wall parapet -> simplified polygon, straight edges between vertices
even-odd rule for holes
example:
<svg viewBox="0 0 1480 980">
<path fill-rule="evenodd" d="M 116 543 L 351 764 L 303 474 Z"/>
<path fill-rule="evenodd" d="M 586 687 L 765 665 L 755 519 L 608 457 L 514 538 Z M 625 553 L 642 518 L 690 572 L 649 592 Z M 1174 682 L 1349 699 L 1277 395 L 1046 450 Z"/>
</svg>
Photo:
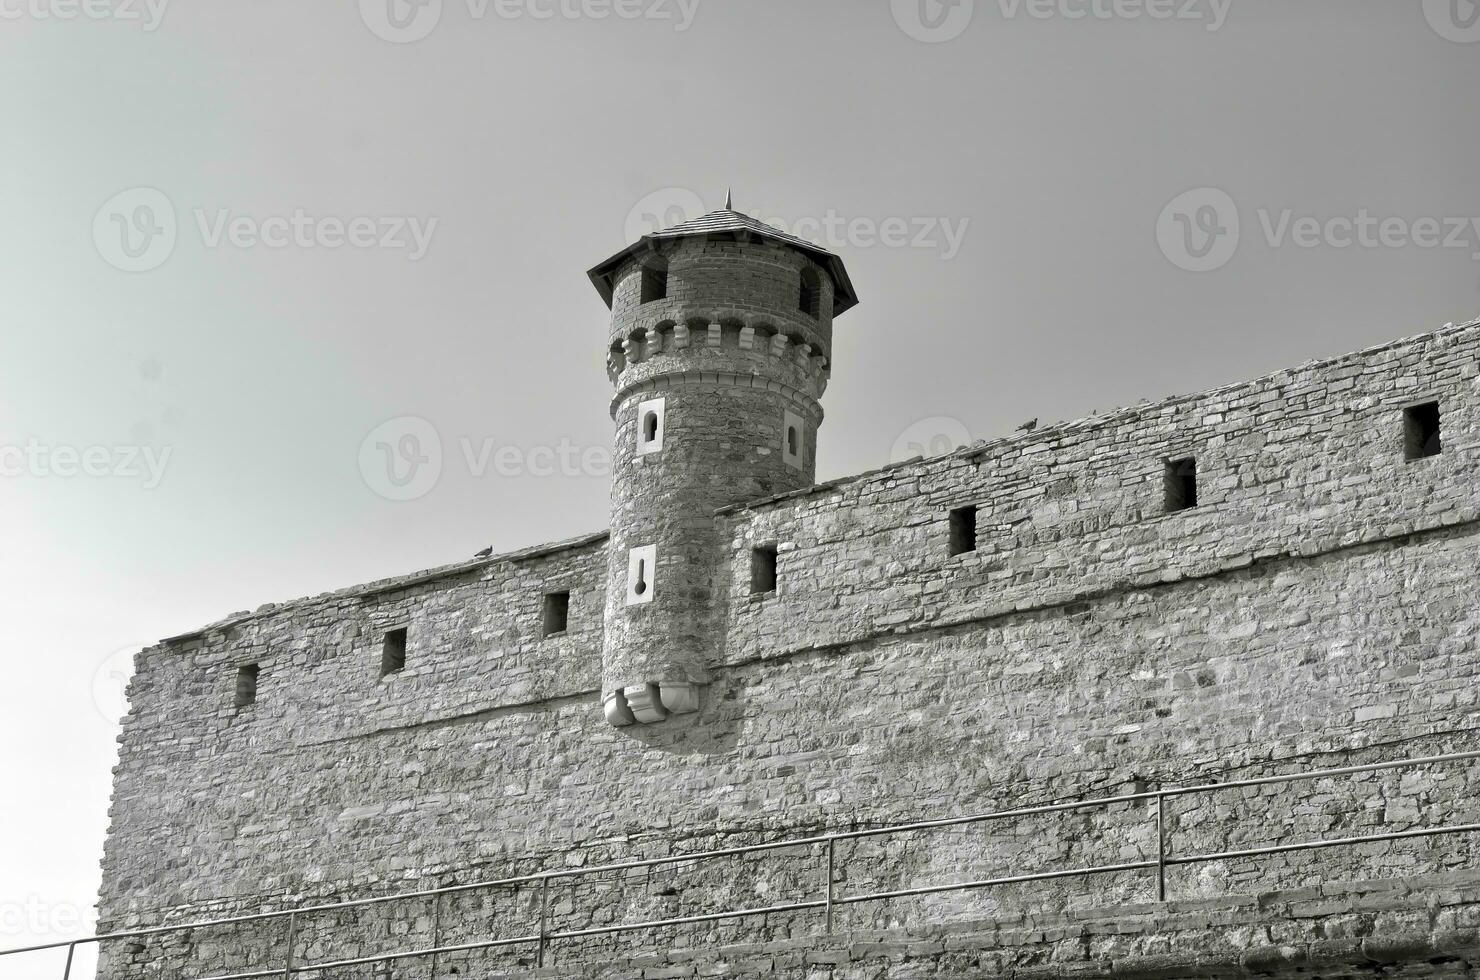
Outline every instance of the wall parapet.
<svg viewBox="0 0 1480 980">
<path fill-rule="evenodd" d="M 884 632 L 1062 604 L 1118 588 L 1206 577 L 1281 555 L 1311 555 L 1475 520 L 1480 506 L 1480 322 L 1134 412 L 1123 425 L 1057 427 L 735 507 L 720 512 L 730 544 L 729 648 L 749 656 L 832 645 Z M 1405 406 L 1437 402 L 1442 414 L 1442 451 L 1426 459 L 1405 456 Z M 778 588 L 758 601 L 746 595 L 751 548 L 776 547 Z M 1198 496 L 1193 507 L 1174 508 L 1166 485 L 1172 460 L 1196 459 Z M 949 521 L 958 508 L 973 515 L 970 546 L 956 549 Z"/>
</svg>

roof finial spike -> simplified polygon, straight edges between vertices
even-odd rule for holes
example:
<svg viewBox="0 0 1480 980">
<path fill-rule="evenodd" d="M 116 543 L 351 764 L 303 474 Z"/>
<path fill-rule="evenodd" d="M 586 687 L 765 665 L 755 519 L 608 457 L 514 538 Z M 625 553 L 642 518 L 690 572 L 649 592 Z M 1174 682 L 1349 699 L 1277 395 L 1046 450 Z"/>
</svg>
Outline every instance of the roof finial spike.
<svg viewBox="0 0 1480 980">
<path fill-rule="evenodd" d="M 725 204 L 725 211 L 733 211 L 732 200 L 732 193 L 731 189 L 727 188 L 727 192 Z"/>
</svg>

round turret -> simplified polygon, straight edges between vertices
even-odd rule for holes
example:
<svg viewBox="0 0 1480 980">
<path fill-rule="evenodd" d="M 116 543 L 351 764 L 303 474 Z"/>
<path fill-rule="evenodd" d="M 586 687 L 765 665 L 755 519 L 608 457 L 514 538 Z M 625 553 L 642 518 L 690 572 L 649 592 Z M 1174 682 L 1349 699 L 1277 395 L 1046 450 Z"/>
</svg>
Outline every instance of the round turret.
<svg viewBox="0 0 1480 980">
<path fill-rule="evenodd" d="M 590 272 L 612 311 L 606 367 L 616 390 L 611 406 L 615 435 L 610 562 L 603 657 L 603 705 L 611 724 L 649 723 L 697 709 L 718 636 L 722 549 L 714 514 L 718 508 L 810 486 L 814 482 L 816 437 L 823 415 L 819 402 L 829 377 L 833 315 L 857 302 L 837 257 L 728 209 L 647 237 Z"/>
</svg>

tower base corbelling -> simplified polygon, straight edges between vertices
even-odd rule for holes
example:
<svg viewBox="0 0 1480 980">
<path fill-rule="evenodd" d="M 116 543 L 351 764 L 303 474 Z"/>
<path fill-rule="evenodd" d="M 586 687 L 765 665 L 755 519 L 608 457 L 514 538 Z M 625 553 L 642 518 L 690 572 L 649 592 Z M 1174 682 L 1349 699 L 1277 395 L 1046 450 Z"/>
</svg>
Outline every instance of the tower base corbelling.
<svg viewBox="0 0 1480 980">
<path fill-rule="evenodd" d="M 701 685 L 686 681 L 633 684 L 607 693 L 602 697 L 605 720 L 614 727 L 626 727 L 635 723 L 654 724 L 667 720 L 669 716 L 693 713 L 699 710 Z"/>
</svg>

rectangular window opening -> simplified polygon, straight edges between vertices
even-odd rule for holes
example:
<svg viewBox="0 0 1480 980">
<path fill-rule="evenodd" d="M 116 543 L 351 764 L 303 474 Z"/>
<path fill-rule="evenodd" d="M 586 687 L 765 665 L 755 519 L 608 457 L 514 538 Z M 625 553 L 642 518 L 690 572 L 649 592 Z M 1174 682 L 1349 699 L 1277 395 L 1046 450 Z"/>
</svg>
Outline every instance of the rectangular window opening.
<svg viewBox="0 0 1480 980">
<path fill-rule="evenodd" d="M 1198 496 L 1196 462 L 1193 457 L 1167 461 L 1165 473 L 1165 504 L 1167 512 L 1174 512 L 1194 508 L 1198 503 Z"/>
<path fill-rule="evenodd" d="M 569 603 L 570 595 L 568 591 L 545 594 L 543 605 L 542 627 L 544 637 L 564 633 L 568 627 Z"/>
<path fill-rule="evenodd" d="M 820 279 L 815 269 L 809 268 L 802 270 L 800 288 L 798 300 L 798 307 L 800 311 L 815 319 L 819 317 L 820 301 Z"/>
<path fill-rule="evenodd" d="M 235 707 L 239 709 L 247 707 L 255 703 L 257 699 L 257 691 L 260 668 L 258 664 L 239 665 L 237 672 L 235 691 Z"/>
<path fill-rule="evenodd" d="M 385 635 L 383 645 L 381 665 L 381 676 L 383 677 L 400 672 L 405 669 L 407 642 L 407 628 L 402 627 L 388 631 Z"/>
<path fill-rule="evenodd" d="M 751 594 L 757 595 L 775 592 L 777 587 L 777 548 L 773 546 L 765 546 L 752 549 L 751 558 Z"/>
<path fill-rule="evenodd" d="M 668 290 L 668 273 L 666 267 L 655 263 L 643 265 L 641 272 L 641 286 L 640 303 L 644 304 L 667 298 Z"/>
<path fill-rule="evenodd" d="M 977 506 L 968 506 L 951 510 L 949 517 L 950 538 L 949 543 L 949 553 L 953 556 L 977 550 Z"/>
<path fill-rule="evenodd" d="M 1439 455 L 1441 451 L 1439 406 L 1435 401 L 1404 409 L 1404 439 L 1406 460 L 1413 461 Z"/>
</svg>

